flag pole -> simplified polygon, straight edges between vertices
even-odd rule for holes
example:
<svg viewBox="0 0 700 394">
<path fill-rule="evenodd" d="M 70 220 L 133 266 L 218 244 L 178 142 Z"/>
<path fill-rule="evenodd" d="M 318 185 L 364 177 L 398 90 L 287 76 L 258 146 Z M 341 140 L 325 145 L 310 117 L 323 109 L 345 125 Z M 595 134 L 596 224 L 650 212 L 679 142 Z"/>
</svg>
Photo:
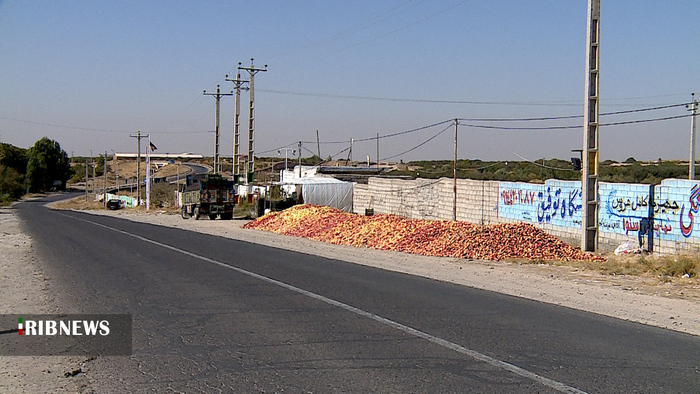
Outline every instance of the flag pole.
<svg viewBox="0 0 700 394">
<path fill-rule="evenodd" d="M 150 132 L 148 135 L 148 140 L 146 162 L 146 210 L 148 211 L 150 208 L 150 200 L 151 182 L 150 171 L 151 173 L 150 159 L 151 147 L 152 145 L 150 137 Z"/>
</svg>

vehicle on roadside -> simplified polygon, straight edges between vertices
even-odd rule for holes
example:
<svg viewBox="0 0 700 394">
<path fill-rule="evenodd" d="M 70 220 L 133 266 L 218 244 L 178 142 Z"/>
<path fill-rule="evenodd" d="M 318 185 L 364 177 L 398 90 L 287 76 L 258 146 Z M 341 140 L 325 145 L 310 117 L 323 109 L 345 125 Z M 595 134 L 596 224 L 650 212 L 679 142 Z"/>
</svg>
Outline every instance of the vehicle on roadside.
<svg viewBox="0 0 700 394">
<path fill-rule="evenodd" d="M 122 202 L 118 199 L 109 199 L 106 204 L 106 207 L 111 210 L 117 210 L 121 208 L 122 208 Z"/>
<path fill-rule="evenodd" d="M 233 210 L 237 200 L 233 181 L 228 180 L 217 174 L 194 174 L 187 176 L 182 195 L 182 207 L 181 214 L 184 219 L 188 219 L 192 217 L 196 220 L 203 216 L 207 216 L 212 220 L 217 218 L 217 216 L 224 220 L 229 220 L 233 218 Z"/>
</svg>

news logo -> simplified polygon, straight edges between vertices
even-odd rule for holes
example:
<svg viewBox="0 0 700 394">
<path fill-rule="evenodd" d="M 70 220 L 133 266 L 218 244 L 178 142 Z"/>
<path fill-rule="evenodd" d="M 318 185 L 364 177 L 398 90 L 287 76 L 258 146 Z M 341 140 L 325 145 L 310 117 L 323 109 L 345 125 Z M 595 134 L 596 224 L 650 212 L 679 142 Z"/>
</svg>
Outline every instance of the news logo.
<svg viewBox="0 0 700 394">
<path fill-rule="evenodd" d="M 25 322 L 21 316 L 18 320 L 18 329 L 19 335 L 46 335 L 50 336 L 57 335 L 70 335 L 74 336 L 89 335 L 100 335 L 105 336 L 110 334 L 109 320 L 70 320 L 66 321 L 62 320 L 28 320 Z"/>
<path fill-rule="evenodd" d="M 126 314 L 34 315 L 0 315 L 0 334 L 9 334 L 15 332 L 19 335 L 0 335 L 0 356 L 71 355 L 132 355 L 132 315 Z"/>
</svg>

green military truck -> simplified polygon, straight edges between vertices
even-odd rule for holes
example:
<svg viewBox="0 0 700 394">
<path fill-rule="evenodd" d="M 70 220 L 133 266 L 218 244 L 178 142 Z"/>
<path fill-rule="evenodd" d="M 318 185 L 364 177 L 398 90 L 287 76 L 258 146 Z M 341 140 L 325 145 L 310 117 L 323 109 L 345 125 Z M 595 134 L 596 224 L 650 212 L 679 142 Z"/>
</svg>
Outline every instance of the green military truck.
<svg viewBox="0 0 700 394">
<path fill-rule="evenodd" d="M 188 219 L 192 217 L 196 220 L 203 216 L 208 216 L 211 220 L 216 219 L 217 216 L 224 220 L 229 220 L 233 218 L 233 210 L 237 201 L 237 197 L 233 182 L 228 180 L 217 174 L 197 174 L 187 176 L 181 198 L 182 210 L 182 215 L 183 219 Z"/>
</svg>

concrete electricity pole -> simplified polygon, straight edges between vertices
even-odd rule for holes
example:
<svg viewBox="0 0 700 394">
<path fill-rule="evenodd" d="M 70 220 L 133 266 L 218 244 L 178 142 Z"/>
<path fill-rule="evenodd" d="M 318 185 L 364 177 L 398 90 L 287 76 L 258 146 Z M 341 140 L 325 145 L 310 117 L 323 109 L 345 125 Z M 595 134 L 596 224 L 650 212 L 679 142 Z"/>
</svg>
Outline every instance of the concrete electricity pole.
<svg viewBox="0 0 700 394">
<path fill-rule="evenodd" d="M 233 91 L 229 93 L 220 93 L 220 87 L 221 86 L 217 85 L 216 93 L 208 93 L 204 89 L 203 95 L 209 95 L 215 97 L 215 139 L 213 164 L 214 170 L 214 174 L 219 174 L 219 131 L 220 109 L 220 101 L 221 97 L 233 95 Z"/>
<path fill-rule="evenodd" d="M 352 156 L 354 141 L 354 139 L 351 139 L 350 143 L 349 158 L 348 160 L 351 161 L 353 160 Z"/>
<path fill-rule="evenodd" d="M 322 161 L 320 147 L 320 141 L 319 132 L 317 128 L 316 132 L 317 140 L 317 152 L 319 160 Z"/>
<path fill-rule="evenodd" d="M 115 182 L 117 193 L 118 195 L 119 193 L 119 172 L 118 161 L 117 157 L 116 152 L 113 151 L 114 155 L 115 167 Z"/>
<path fill-rule="evenodd" d="M 585 87 L 584 122 L 583 148 L 582 179 L 582 226 L 581 249 L 585 251 L 593 252 L 597 250 L 598 244 L 598 186 L 599 176 L 598 172 L 599 154 L 599 70 L 600 0 L 588 0 L 587 47 Z"/>
<path fill-rule="evenodd" d="M 85 201 L 88 202 L 88 183 L 89 177 L 88 170 L 88 166 L 87 157 L 85 160 Z"/>
<path fill-rule="evenodd" d="M 377 165 L 377 174 L 379 174 L 380 170 L 380 163 L 379 165 L 380 157 L 380 152 L 379 137 L 379 133 L 377 133 L 376 146 L 377 154 L 376 159 L 377 157 L 376 167 Z"/>
<path fill-rule="evenodd" d="M 453 176 L 453 220 L 456 221 L 457 219 L 457 167 L 458 135 L 458 119 L 455 119 L 454 144 L 454 153 Z"/>
<path fill-rule="evenodd" d="M 104 180 L 103 199 L 103 204 L 105 208 L 107 205 L 107 152 L 106 150 L 104 155 L 103 162 L 103 170 Z"/>
<path fill-rule="evenodd" d="M 300 140 L 298 143 L 298 155 L 299 153 L 298 159 L 299 165 L 298 163 L 299 169 L 299 178 L 303 177 L 302 176 L 302 154 L 301 156 L 302 148 L 302 143 Z"/>
<path fill-rule="evenodd" d="M 132 134 L 129 136 L 137 139 L 137 206 L 140 206 L 141 200 L 141 188 L 140 165 L 141 161 L 140 159 L 141 151 L 141 147 L 140 143 L 141 139 L 147 137 L 142 135 L 138 130 L 136 135 Z"/>
<path fill-rule="evenodd" d="M 259 72 L 266 72 L 267 65 L 265 65 L 263 69 L 256 69 L 253 63 L 254 59 L 251 58 L 251 67 L 238 67 L 239 70 L 246 70 L 249 74 L 249 125 L 248 148 L 248 165 L 246 177 L 246 183 L 252 184 L 254 180 L 254 102 L 254 76 Z"/>
<path fill-rule="evenodd" d="M 96 190 L 97 192 L 96 183 L 96 167 L 97 163 L 93 161 L 92 166 L 92 177 L 93 179 L 92 184 L 92 188 L 93 200 L 96 199 L 96 194 L 97 196 Z"/>
<path fill-rule="evenodd" d="M 234 130 L 233 153 L 233 167 L 232 176 L 235 183 L 240 183 L 240 129 L 239 131 L 240 123 L 239 119 L 240 113 L 240 91 L 249 89 L 243 85 L 249 81 L 240 80 L 240 73 L 241 61 L 237 64 L 239 68 L 237 72 L 235 80 L 228 79 L 228 75 L 225 76 L 226 80 L 234 83 L 235 89 L 235 97 Z"/>
<path fill-rule="evenodd" d="M 695 180 L 695 170 L 696 148 L 696 118 L 698 107 L 698 102 L 695 98 L 695 93 L 692 93 L 691 103 L 686 106 L 692 112 L 691 123 L 690 149 L 689 170 L 689 180 Z"/>
</svg>

